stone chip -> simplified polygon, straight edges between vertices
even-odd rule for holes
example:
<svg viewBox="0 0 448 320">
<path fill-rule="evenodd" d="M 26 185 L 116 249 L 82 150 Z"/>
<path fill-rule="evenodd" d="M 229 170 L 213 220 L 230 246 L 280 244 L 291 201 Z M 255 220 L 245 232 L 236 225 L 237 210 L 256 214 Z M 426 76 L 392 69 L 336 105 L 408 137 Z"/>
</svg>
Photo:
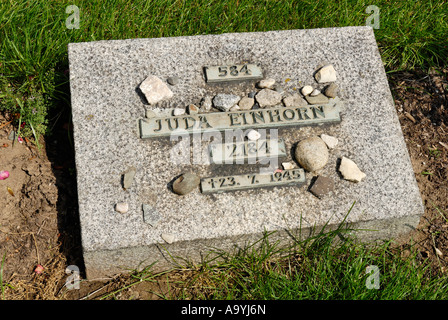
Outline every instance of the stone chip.
<svg viewBox="0 0 448 320">
<path fill-rule="evenodd" d="M 159 78 L 153 75 L 150 75 L 141 83 L 139 87 L 141 91 L 145 96 L 146 99 L 149 104 L 155 104 L 163 100 L 169 99 L 173 97 L 173 93 L 166 84 Z"/>
</svg>

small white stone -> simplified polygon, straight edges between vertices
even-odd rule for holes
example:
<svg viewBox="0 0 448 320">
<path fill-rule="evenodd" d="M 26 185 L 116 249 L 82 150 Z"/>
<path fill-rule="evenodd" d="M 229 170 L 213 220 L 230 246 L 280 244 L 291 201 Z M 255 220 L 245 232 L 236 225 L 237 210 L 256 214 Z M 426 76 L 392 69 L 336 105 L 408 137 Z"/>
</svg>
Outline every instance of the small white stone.
<svg viewBox="0 0 448 320">
<path fill-rule="evenodd" d="M 283 162 L 282 165 L 284 170 L 287 170 L 294 169 L 294 164 L 291 162 Z"/>
<path fill-rule="evenodd" d="M 309 95 L 312 91 L 313 93 L 313 87 L 309 85 L 304 86 L 301 90 L 301 93 L 305 96 Z"/>
<path fill-rule="evenodd" d="M 115 211 L 121 213 L 127 213 L 129 209 L 129 205 L 128 204 L 124 202 L 120 202 L 115 205 Z"/>
<path fill-rule="evenodd" d="M 345 179 L 354 182 L 359 182 L 364 178 L 366 177 L 366 174 L 361 171 L 355 163 L 351 160 L 345 157 L 342 157 L 341 163 L 339 167 L 339 170 Z"/>
<path fill-rule="evenodd" d="M 316 89 L 315 89 L 311 92 L 310 96 L 316 96 L 320 94 L 321 93 L 320 90 Z"/>
<path fill-rule="evenodd" d="M 181 108 L 175 108 L 173 111 L 173 116 L 177 116 L 185 114 L 185 109 Z"/>
<path fill-rule="evenodd" d="M 263 89 L 265 88 L 269 88 L 269 89 L 273 87 L 276 81 L 274 80 L 276 79 L 269 78 L 267 79 L 262 80 L 258 83 L 258 87 Z"/>
<path fill-rule="evenodd" d="M 166 242 L 169 244 L 173 243 L 175 238 L 173 234 L 166 233 L 162 233 L 164 234 L 161 234 L 161 238 Z"/>
<path fill-rule="evenodd" d="M 315 78 L 318 83 L 321 83 L 332 82 L 336 81 L 336 72 L 333 66 L 331 65 L 327 65 L 318 70 L 319 71 L 315 74 Z"/>
<path fill-rule="evenodd" d="M 172 98 L 174 94 L 163 81 L 154 75 L 150 75 L 141 83 L 139 87 L 141 91 L 145 96 L 148 103 L 150 104 L 154 104 L 160 101 Z"/>
<path fill-rule="evenodd" d="M 329 149 L 333 149 L 337 146 L 338 142 L 338 139 L 335 137 L 324 134 L 321 134 L 321 138 L 326 144 Z"/>
<path fill-rule="evenodd" d="M 247 135 L 247 138 L 252 141 L 254 141 L 258 140 L 261 136 L 261 135 L 258 131 L 254 130 L 250 130 Z"/>
</svg>

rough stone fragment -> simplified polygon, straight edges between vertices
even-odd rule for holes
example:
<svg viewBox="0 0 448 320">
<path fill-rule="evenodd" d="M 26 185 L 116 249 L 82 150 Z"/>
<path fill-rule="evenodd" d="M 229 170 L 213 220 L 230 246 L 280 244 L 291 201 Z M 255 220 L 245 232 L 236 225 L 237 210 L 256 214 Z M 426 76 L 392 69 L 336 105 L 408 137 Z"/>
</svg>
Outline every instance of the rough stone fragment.
<svg viewBox="0 0 448 320">
<path fill-rule="evenodd" d="M 338 142 L 338 139 L 335 137 L 329 135 L 323 134 L 321 134 L 321 138 L 325 143 L 329 149 L 333 149 L 337 146 Z"/>
<path fill-rule="evenodd" d="M 161 219 L 161 216 L 157 210 L 153 207 L 147 204 L 143 204 L 142 207 L 143 212 L 143 216 L 144 222 L 149 224 L 154 227 L 156 226 Z"/>
<path fill-rule="evenodd" d="M 310 96 L 314 96 L 313 97 L 318 95 L 322 92 L 319 91 L 321 90 L 315 89 L 310 93 Z"/>
<path fill-rule="evenodd" d="M 171 85 L 175 85 L 179 83 L 180 79 L 178 78 L 180 77 L 174 76 L 167 78 L 167 82 Z"/>
<path fill-rule="evenodd" d="M 272 106 L 274 106 L 281 103 L 282 98 L 281 94 L 273 90 L 267 89 L 263 89 L 256 94 L 255 98 L 261 108 Z"/>
<path fill-rule="evenodd" d="M 247 135 L 247 138 L 252 141 L 258 140 L 261 136 L 261 135 L 258 131 L 254 130 L 250 130 Z"/>
<path fill-rule="evenodd" d="M 337 84 L 336 83 L 332 83 L 325 89 L 324 93 L 327 97 L 331 98 L 335 98 L 337 96 L 338 88 Z"/>
<path fill-rule="evenodd" d="M 185 114 L 185 109 L 181 108 L 175 108 L 173 111 L 173 116 L 177 116 Z"/>
<path fill-rule="evenodd" d="M 131 185 L 133 181 L 134 177 L 136 173 L 136 169 L 134 167 L 130 167 L 123 175 L 123 189 L 128 190 Z"/>
<path fill-rule="evenodd" d="M 205 111 L 209 111 L 212 107 L 212 97 L 210 96 L 206 96 L 202 98 L 201 103 L 201 108 Z"/>
<path fill-rule="evenodd" d="M 333 82 L 336 81 L 336 72 L 333 66 L 331 65 L 327 65 L 323 67 L 316 72 L 315 77 L 316 81 L 319 83 Z"/>
<path fill-rule="evenodd" d="M 320 199 L 330 192 L 334 191 L 334 183 L 333 179 L 323 176 L 318 176 L 314 183 L 313 184 L 310 189 L 310 192 Z"/>
<path fill-rule="evenodd" d="M 154 104 L 163 100 L 169 99 L 173 97 L 173 93 L 165 83 L 160 79 L 154 75 L 150 75 L 141 83 L 139 88 L 144 95 L 146 99 L 149 104 Z"/>
<path fill-rule="evenodd" d="M 239 106 L 241 110 L 247 110 L 251 109 L 254 104 L 255 101 L 254 98 L 244 97 L 239 101 L 238 106 Z"/>
<path fill-rule="evenodd" d="M 300 141 L 297 145 L 295 152 L 295 157 L 299 164 L 307 171 L 312 172 L 322 168 L 327 164 L 329 157 L 328 149 L 324 141 L 320 138 L 316 136 L 313 136 Z"/>
<path fill-rule="evenodd" d="M 228 110 L 231 111 L 236 111 L 240 110 L 240 109 L 239 105 L 236 105 L 232 107 Z"/>
<path fill-rule="evenodd" d="M 166 233 L 162 233 L 164 234 L 161 234 L 161 238 L 166 242 L 169 244 L 173 243 L 175 238 L 173 234 Z"/>
<path fill-rule="evenodd" d="M 258 82 L 257 86 L 260 88 L 264 89 L 267 88 L 272 89 L 275 84 L 275 79 L 269 78 L 265 79 L 264 79 Z"/>
<path fill-rule="evenodd" d="M 327 104 L 329 101 L 329 99 L 324 95 L 320 93 L 316 96 L 310 96 L 312 95 L 305 96 L 305 98 L 309 104 Z"/>
<path fill-rule="evenodd" d="M 305 96 L 309 95 L 312 91 L 313 93 L 313 87 L 309 85 L 304 86 L 301 90 L 301 93 Z"/>
<path fill-rule="evenodd" d="M 197 175 L 190 173 L 186 173 L 177 178 L 173 183 L 173 191 L 178 194 L 180 195 L 184 195 L 189 193 L 195 189 L 199 184 L 200 183 L 200 179 Z"/>
<path fill-rule="evenodd" d="M 213 106 L 217 109 L 224 112 L 228 111 L 228 110 L 239 102 L 240 98 L 239 96 L 231 94 L 217 94 L 213 99 Z"/>
<path fill-rule="evenodd" d="M 194 114 L 195 114 L 199 113 L 199 109 L 196 105 L 192 104 L 190 104 L 187 108 L 187 112 L 189 115 Z"/>
<path fill-rule="evenodd" d="M 294 169 L 295 166 L 294 165 L 292 162 L 283 162 L 282 165 L 283 169 L 286 170 Z"/>
<path fill-rule="evenodd" d="M 129 207 L 128 203 L 122 202 L 115 204 L 115 211 L 121 213 L 127 213 L 129 209 Z"/>
<path fill-rule="evenodd" d="M 366 177 L 366 174 L 361 171 L 355 163 L 351 160 L 345 157 L 342 157 L 341 162 L 339 168 L 339 170 L 342 175 L 346 180 L 354 182 L 359 182 L 364 178 Z"/>
<path fill-rule="evenodd" d="M 253 91 L 255 92 L 250 92 L 248 95 L 249 98 L 254 98 L 257 93 L 258 92 Z"/>
<path fill-rule="evenodd" d="M 283 103 L 285 106 L 286 107 L 291 107 L 307 105 L 308 103 L 297 93 L 294 94 L 283 99 Z"/>
</svg>

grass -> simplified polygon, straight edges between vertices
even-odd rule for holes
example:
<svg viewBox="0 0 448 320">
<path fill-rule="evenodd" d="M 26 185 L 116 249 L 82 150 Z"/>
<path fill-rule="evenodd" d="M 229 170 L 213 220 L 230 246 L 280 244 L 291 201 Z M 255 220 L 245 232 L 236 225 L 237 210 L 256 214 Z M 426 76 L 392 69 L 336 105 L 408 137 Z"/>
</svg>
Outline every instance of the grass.
<svg viewBox="0 0 448 320">
<path fill-rule="evenodd" d="M 420 258 L 418 252 L 412 246 L 403 251 L 395 247 L 391 241 L 368 245 L 357 242 L 355 238 L 347 235 L 350 230 L 341 224 L 336 230 L 322 229 L 313 236 L 305 240 L 297 241 L 289 247 L 280 247 L 277 242 L 271 243 L 270 239 L 274 233 L 267 233 L 258 241 L 234 253 L 215 251 L 221 262 L 205 262 L 199 265 L 182 268 L 182 281 L 173 277 L 168 284 L 169 293 L 157 295 L 164 299 L 199 300 L 357 300 L 431 300 L 448 298 L 448 275 L 434 276 L 428 262 Z M 134 282 L 100 298 L 109 299 L 126 290 L 129 286 L 137 285 L 143 281 L 157 281 L 149 268 L 133 275 Z M 368 272 L 368 266 L 375 268 L 379 271 L 379 277 L 375 281 L 373 274 Z M 343 241 L 339 240 L 342 232 L 345 236 Z"/>
<path fill-rule="evenodd" d="M 448 32 L 448 4 L 444 1 L 377 1 L 373 3 L 361 0 L 331 1 L 266 1 L 244 0 L 217 1 L 193 0 L 155 0 L 65 1 L 25 1 L 3 0 L 0 4 L 0 101 L 0 112 L 7 111 L 15 115 L 15 125 L 21 127 L 23 136 L 34 136 L 36 142 L 42 134 L 48 133 L 49 113 L 59 120 L 62 110 L 69 111 L 67 43 L 74 42 L 134 38 L 167 37 L 204 34 L 218 34 L 228 32 L 248 32 L 291 29 L 351 26 L 365 25 L 372 12 L 365 12 L 369 5 L 378 6 L 380 27 L 375 33 L 386 68 L 390 71 L 444 65 L 448 54 L 448 45 L 446 39 Z M 66 21 L 69 17 L 65 10 L 68 5 L 76 5 L 80 11 L 80 29 L 66 29 Z M 19 101 L 24 105 L 21 109 Z M 17 121 L 21 116 L 22 122 Z"/>
</svg>

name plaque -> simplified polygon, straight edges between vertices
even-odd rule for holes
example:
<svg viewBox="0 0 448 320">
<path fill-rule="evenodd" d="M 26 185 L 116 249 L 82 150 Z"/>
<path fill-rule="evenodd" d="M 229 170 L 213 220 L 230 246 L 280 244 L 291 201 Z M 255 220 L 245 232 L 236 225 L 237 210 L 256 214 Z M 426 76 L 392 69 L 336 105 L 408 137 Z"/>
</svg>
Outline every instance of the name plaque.
<svg viewBox="0 0 448 320">
<path fill-rule="evenodd" d="M 214 164 L 233 164 L 231 163 L 242 164 L 246 163 L 255 164 L 257 159 L 262 159 L 278 157 L 286 157 L 286 148 L 283 139 L 260 139 L 255 141 L 238 141 L 226 143 L 213 143 L 209 145 L 210 162 Z"/>
<path fill-rule="evenodd" d="M 188 115 L 160 117 L 145 119 L 140 119 L 140 137 L 144 139 L 149 138 L 165 136 L 170 136 L 171 134 L 194 133 L 198 133 L 210 130 L 217 130 L 222 131 L 230 129 L 268 128 L 277 127 L 298 126 L 317 125 L 327 123 L 341 123 L 340 110 L 341 103 L 340 100 L 335 99 L 331 103 L 323 105 L 311 105 L 292 107 L 277 107 L 262 109 L 227 112 L 203 113 Z"/>
<path fill-rule="evenodd" d="M 263 74 L 261 68 L 254 64 L 245 64 L 243 65 L 215 66 L 208 66 L 204 67 L 205 75 L 207 83 L 220 82 L 231 81 L 252 80 L 263 79 Z"/>
<path fill-rule="evenodd" d="M 247 174 L 227 176 L 202 178 L 200 184 L 202 193 L 216 193 L 228 191 L 233 191 L 257 188 L 265 187 L 286 186 L 295 185 L 299 186 L 305 183 L 305 176 L 304 169 L 300 168 L 295 169 L 290 169 L 268 174 Z"/>
</svg>

